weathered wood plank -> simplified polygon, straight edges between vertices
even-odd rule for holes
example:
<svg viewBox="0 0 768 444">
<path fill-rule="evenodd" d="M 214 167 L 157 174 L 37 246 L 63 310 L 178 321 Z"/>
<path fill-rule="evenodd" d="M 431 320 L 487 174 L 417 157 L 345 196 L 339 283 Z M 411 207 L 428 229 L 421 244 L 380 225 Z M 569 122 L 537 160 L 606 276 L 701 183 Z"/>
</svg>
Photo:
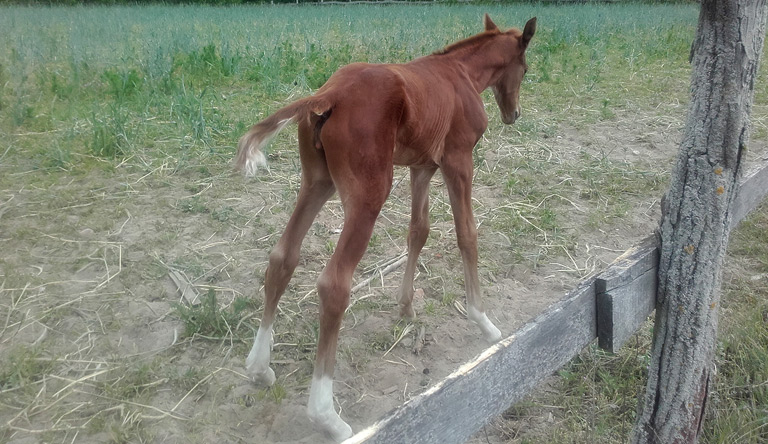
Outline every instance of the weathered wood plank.
<svg viewBox="0 0 768 444">
<path fill-rule="evenodd" d="M 647 237 L 615 259 L 603 272 L 599 274 L 596 280 L 596 293 L 606 292 L 629 284 L 652 268 L 656 268 L 658 264 L 658 242 L 655 234 Z"/>
<path fill-rule="evenodd" d="M 733 204 L 732 212 L 731 229 L 735 228 L 738 224 L 746 215 L 757 207 L 765 198 L 766 192 L 768 192 L 768 156 L 757 162 L 757 166 L 745 175 L 740 182 L 740 188 Z"/>
<path fill-rule="evenodd" d="M 553 306 L 514 334 L 489 348 L 476 358 L 424 393 L 406 403 L 387 417 L 349 439 L 344 444 L 363 443 L 412 443 L 460 443 L 465 441 L 487 421 L 521 399 L 540 382 L 569 361 L 596 337 L 596 319 L 594 279 L 583 282 L 563 300 Z"/>
<path fill-rule="evenodd" d="M 196 305 L 200 304 L 200 295 L 196 288 L 184 274 L 174 269 L 169 269 L 169 275 L 171 279 L 176 286 L 182 297 L 190 305 Z"/>
<path fill-rule="evenodd" d="M 652 235 L 646 238 L 614 261 L 607 269 L 596 278 L 595 286 L 597 310 L 597 324 L 598 346 L 612 352 L 618 350 L 642 325 L 656 307 L 657 271 L 659 256 L 656 236 Z"/>
</svg>

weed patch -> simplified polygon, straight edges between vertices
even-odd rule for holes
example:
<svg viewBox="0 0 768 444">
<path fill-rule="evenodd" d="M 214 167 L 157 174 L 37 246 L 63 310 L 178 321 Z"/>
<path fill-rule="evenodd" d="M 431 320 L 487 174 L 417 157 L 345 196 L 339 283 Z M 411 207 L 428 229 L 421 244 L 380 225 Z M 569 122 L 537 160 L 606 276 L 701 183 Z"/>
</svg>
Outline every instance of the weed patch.
<svg viewBox="0 0 768 444">
<path fill-rule="evenodd" d="M 243 322 L 245 316 L 251 314 L 254 308 L 253 302 L 245 298 L 237 297 L 229 307 L 222 309 L 219 305 L 215 290 L 211 289 L 202 297 L 201 304 L 193 306 L 188 306 L 181 304 L 174 304 L 175 314 L 183 321 L 185 336 L 197 335 L 215 338 L 232 337 L 250 336 L 251 331 Z"/>
<path fill-rule="evenodd" d="M 4 390 L 22 387 L 42 379 L 54 369 L 56 361 L 43 356 L 43 349 L 39 347 L 24 347 L 20 346 L 14 348 L 8 353 L 0 366 L 0 389 Z"/>
<path fill-rule="evenodd" d="M 131 152 L 132 146 L 128 123 L 129 116 L 127 112 L 118 105 L 113 105 L 110 109 L 110 114 L 106 116 L 100 117 L 94 114 L 92 118 L 92 134 L 90 146 L 91 153 L 98 157 L 117 159 L 123 158 Z"/>
<path fill-rule="evenodd" d="M 222 51 L 217 48 L 215 44 L 211 43 L 202 47 L 200 50 L 191 52 L 187 54 L 177 54 L 174 63 L 175 69 L 179 72 L 184 72 L 201 77 L 219 76 L 228 77 L 234 75 L 237 71 L 241 63 L 243 58 L 238 52 L 230 55 L 222 55 Z"/>
<path fill-rule="evenodd" d="M 104 72 L 103 77 L 107 83 L 108 89 L 108 93 L 113 96 L 116 102 L 119 103 L 136 94 L 141 88 L 144 82 L 144 77 L 138 73 L 135 69 L 131 69 L 120 71 L 114 69 L 110 69 Z"/>
</svg>

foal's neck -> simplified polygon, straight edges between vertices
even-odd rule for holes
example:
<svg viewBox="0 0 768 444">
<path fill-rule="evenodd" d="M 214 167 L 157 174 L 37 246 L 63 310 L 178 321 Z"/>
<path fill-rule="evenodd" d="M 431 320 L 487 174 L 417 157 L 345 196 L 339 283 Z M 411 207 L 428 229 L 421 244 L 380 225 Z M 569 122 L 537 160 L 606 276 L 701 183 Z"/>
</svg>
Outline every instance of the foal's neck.
<svg viewBox="0 0 768 444">
<path fill-rule="evenodd" d="M 460 42 L 450 46 L 443 53 L 436 55 L 440 57 L 452 59 L 455 64 L 461 65 L 471 81 L 476 92 L 480 93 L 496 81 L 501 69 L 509 62 L 505 58 L 502 51 L 494 47 L 500 41 L 492 35 L 485 38 L 469 38 L 474 41 Z"/>
</svg>

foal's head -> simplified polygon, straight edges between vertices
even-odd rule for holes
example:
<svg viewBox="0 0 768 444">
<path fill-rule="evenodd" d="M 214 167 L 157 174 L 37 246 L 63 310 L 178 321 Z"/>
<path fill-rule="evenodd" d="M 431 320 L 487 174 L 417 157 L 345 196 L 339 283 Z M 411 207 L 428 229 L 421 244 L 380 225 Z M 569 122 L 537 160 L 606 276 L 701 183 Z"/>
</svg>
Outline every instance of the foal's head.
<svg viewBox="0 0 768 444">
<path fill-rule="evenodd" d="M 523 77 L 527 70 L 525 51 L 536 30 L 536 18 L 529 19 L 521 33 L 517 28 L 502 33 L 486 13 L 484 20 L 485 30 L 502 34 L 513 38 L 514 42 L 511 49 L 512 54 L 507 54 L 509 62 L 505 64 L 498 79 L 490 86 L 501 112 L 502 120 L 505 124 L 512 124 L 520 116 L 519 93 Z"/>
</svg>

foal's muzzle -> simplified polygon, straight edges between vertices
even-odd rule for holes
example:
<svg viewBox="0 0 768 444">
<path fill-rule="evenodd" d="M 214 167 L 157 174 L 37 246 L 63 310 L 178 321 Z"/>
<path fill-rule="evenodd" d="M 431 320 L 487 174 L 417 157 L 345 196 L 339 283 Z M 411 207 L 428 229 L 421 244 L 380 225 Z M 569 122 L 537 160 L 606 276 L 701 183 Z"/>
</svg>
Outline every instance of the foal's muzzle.
<svg viewBox="0 0 768 444">
<path fill-rule="evenodd" d="M 509 125 L 514 124 L 517 119 L 519 118 L 521 114 L 519 109 L 516 109 L 514 112 L 510 113 L 506 113 L 502 112 L 501 114 L 502 120 L 503 123 Z"/>
<path fill-rule="evenodd" d="M 516 103 L 509 100 L 504 100 L 508 97 L 506 93 L 501 92 L 498 88 L 492 85 L 491 89 L 494 95 L 494 97 L 501 112 L 502 123 L 510 125 L 513 124 L 521 115 L 519 104 L 516 104 L 512 106 L 504 106 L 511 102 Z M 509 108 L 513 108 L 513 111 L 508 111 Z"/>
</svg>

